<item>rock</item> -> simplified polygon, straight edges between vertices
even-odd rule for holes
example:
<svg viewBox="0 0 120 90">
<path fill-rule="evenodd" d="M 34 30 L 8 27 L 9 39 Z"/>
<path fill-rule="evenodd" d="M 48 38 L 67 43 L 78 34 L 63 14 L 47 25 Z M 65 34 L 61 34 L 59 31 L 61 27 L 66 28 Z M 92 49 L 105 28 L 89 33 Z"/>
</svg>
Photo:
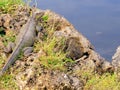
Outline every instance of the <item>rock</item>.
<svg viewBox="0 0 120 90">
<path fill-rule="evenodd" d="M 48 23 L 51 21 L 56 21 L 57 24 L 58 20 L 60 24 L 61 22 L 60 26 L 57 27 L 60 27 L 56 29 L 54 33 L 54 37 L 55 35 L 57 39 L 58 38 L 62 37 L 66 38 L 65 47 L 64 46 L 64 51 L 68 52 L 67 55 L 67 57 L 71 58 L 77 62 L 78 61 L 83 61 L 78 63 L 83 64 L 82 62 L 83 62 L 84 62 L 84 65 L 83 66 L 85 66 L 87 70 L 88 68 L 87 66 L 91 67 L 88 69 L 93 69 L 92 71 L 96 72 L 97 69 L 97 72 L 102 72 L 113 71 L 113 67 L 110 63 L 110 62 L 107 61 L 96 52 L 95 51 L 93 45 L 89 42 L 87 38 L 83 36 L 80 32 L 77 31 L 71 23 L 70 23 L 64 18 L 59 15 L 55 14 L 55 13 L 48 10 L 48 11 L 45 12 L 49 14 L 52 19 L 55 19 L 51 17 L 56 17 L 55 20 L 49 20 Z M 82 68 L 81 65 L 80 67 Z M 86 62 L 86 66 L 85 64 Z"/>
<path fill-rule="evenodd" d="M 112 58 L 112 64 L 115 68 L 116 72 L 120 67 L 120 46 L 119 46 L 116 51 Z"/>
<path fill-rule="evenodd" d="M 4 30 L 16 30 L 16 31 L 20 29 L 22 25 L 23 25 L 27 22 L 29 15 L 30 17 L 30 12 L 29 8 L 28 8 L 24 6 L 25 7 L 20 6 L 17 8 L 18 9 L 13 12 L 15 13 L 11 15 L 9 14 L 1 14 L 0 17 L 0 26 L 4 28 L 6 29 Z"/>
<path fill-rule="evenodd" d="M 34 68 L 33 69 L 32 65 L 28 66 L 25 70 L 26 71 L 19 72 L 16 77 L 16 82 L 20 89 L 21 90 L 27 90 L 25 89 L 34 90 L 44 90 L 46 87 L 46 90 L 83 90 L 83 88 L 84 84 L 83 84 L 82 80 L 79 79 L 79 78 L 72 75 L 66 74 L 63 72 L 56 70 L 53 71 L 45 69 L 41 69 L 44 67 L 39 66 L 39 68 L 37 64 L 35 65 L 38 67 Z"/>
<path fill-rule="evenodd" d="M 8 14 L 6 15 L 4 15 L 3 18 L 4 22 L 3 26 L 7 28 L 8 29 L 9 29 L 9 25 L 11 20 L 12 20 L 11 16 Z"/>
<path fill-rule="evenodd" d="M 72 58 L 74 60 L 78 59 L 84 54 L 83 47 L 82 49 L 81 45 L 79 41 L 79 38 L 75 37 L 69 37 L 66 42 L 66 44 L 64 50 L 66 52 L 68 52 L 67 55 L 68 58 Z"/>
<path fill-rule="evenodd" d="M 113 70 L 114 70 L 112 65 L 111 64 L 111 63 L 106 60 L 104 59 L 106 58 L 101 57 L 98 53 L 93 50 L 91 50 L 91 52 L 89 53 L 91 53 L 89 57 L 89 60 L 93 60 L 94 64 L 95 62 L 97 72 L 102 72 L 100 73 L 105 72 L 113 72 Z"/>
<path fill-rule="evenodd" d="M 117 75 L 117 78 L 119 82 L 120 80 L 120 46 L 117 47 L 119 48 L 117 48 L 115 53 L 112 57 L 112 65 L 113 65 L 115 70 L 114 70 Z"/>
<path fill-rule="evenodd" d="M 0 18 L 0 25 L 1 27 L 3 25 L 3 21 L 1 16 Z"/>
</svg>

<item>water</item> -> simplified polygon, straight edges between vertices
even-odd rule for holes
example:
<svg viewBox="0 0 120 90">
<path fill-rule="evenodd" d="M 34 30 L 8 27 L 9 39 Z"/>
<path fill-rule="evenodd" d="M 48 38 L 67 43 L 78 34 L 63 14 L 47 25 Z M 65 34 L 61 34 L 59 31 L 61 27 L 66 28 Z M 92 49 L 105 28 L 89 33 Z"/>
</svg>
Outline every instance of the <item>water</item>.
<svg viewBox="0 0 120 90">
<path fill-rule="evenodd" d="M 114 54 L 115 50 L 120 43 L 120 38 L 119 40 L 120 32 L 120 0 L 37 0 L 37 2 L 38 8 L 43 9 L 50 9 L 63 16 L 69 20 L 75 27 L 78 31 L 82 33 L 85 37 L 87 37 L 90 41 L 95 47 L 96 51 L 100 53 L 101 55 L 102 56 L 109 60 L 111 60 L 112 55 Z"/>
</svg>

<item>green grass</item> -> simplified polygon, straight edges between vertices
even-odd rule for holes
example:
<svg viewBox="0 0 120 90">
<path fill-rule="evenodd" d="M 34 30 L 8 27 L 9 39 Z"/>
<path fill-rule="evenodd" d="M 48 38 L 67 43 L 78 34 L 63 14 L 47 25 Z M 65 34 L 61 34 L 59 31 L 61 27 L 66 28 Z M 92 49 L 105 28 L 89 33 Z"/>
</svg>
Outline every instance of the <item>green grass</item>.
<svg viewBox="0 0 120 90">
<path fill-rule="evenodd" d="M 76 70 L 74 73 L 80 77 L 80 81 L 81 79 L 84 83 L 84 85 L 85 85 L 83 90 L 120 90 L 120 83 L 119 78 L 116 73 L 107 73 L 107 72 L 101 75 L 96 73 L 92 71 L 83 69 L 84 70 L 79 69 L 81 70 Z"/>
<path fill-rule="evenodd" d="M 0 39 L 1 37 L 0 41 L 1 39 L 1 44 L 2 46 L 0 47 L 6 47 L 7 46 L 9 42 L 14 42 L 16 37 L 15 32 L 11 30 L 7 31 L 6 30 L 6 34 L 0 34 Z M 5 54 L 3 52 L 3 48 L 0 48 L 0 68 L 2 68 L 2 67 L 5 62 L 7 58 Z M 2 49 L 2 50 L 1 51 L 1 49 Z"/>
<path fill-rule="evenodd" d="M 8 74 L 4 74 L 1 78 L 0 76 L 0 90 L 18 90 L 18 88 L 14 80 L 14 77 L 12 75 Z"/>
<path fill-rule="evenodd" d="M 7 72 L 1 77 L 0 78 L 0 90 L 17 90 L 18 87 L 17 86 L 15 83 L 13 76 L 13 75 L 7 73 L 9 72 Z M 6 35 L 1 35 L 0 38 L 2 38 L 3 42 L 2 41 L 3 45 L 5 45 L 6 46 L 10 40 L 11 41 L 13 42 L 15 39 L 15 33 L 12 31 L 8 31 L 7 30 Z M 7 59 L 6 55 L 5 55 L 1 49 L 0 50 L 0 71 L 2 69 L 3 65 L 4 63 L 5 65 L 5 62 Z"/>
<path fill-rule="evenodd" d="M 47 64 L 43 64 L 51 68 L 55 68 L 59 69 L 57 68 L 62 69 L 63 68 L 65 63 L 69 61 L 72 62 L 72 60 L 68 58 L 66 58 L 66 54 L 62 51 L 62 47 L 60 51 L 56 52 L 54 52 L 54 50 L 56 43 L 58 43 L 58 41 L 55 39 L 57 38 L 53 38 L 53 39 L 47 41 L 49 42 L 44 43 L 43 48 L 44 51 L 48 53 L 47 54 L 45 57 L 42 57 L 39 59 Z M 62 43 L 62 40 L 59 40 L 59 43 L 63 44 Z"/>
<path fill-rule="evenodd" d="M 43 15 L 42 18 L 44 22 L 48 20 L 49 16 L 47 15 Z"/>
<path fill-rule="evenodd" d="M 73 63 L 72 59 L 68 58 L 66 58 L 66 54 L 63 50 L 65 43 L 65 39 L 63 38 L 59 38 L 59 39 L 53 35 L 55 31 L 57 26 L 55 25 L 55 21 L 54 21 L 49 25 L 46 24 L 46 22 L 50 22 L 47 20 L 51 19 L 49 17 L 49 15 L 45 14 L 47 15 L 42 16 L 43 22 L 43 24 L 42 22 L 44 29 L 45 27 L 46 32 L 44 33 L 43 40 L 44 41 L 35 43 L 35 47 L 34 48 L 36 52 L 41 51 L 39 50 L 43 50 L 45 54 L 45 55 L 40 56 L 39 59 L 40 63 L 46 67 L 50 69 L 54 69 L 65 70 L 65 69 L 64 65 L 68 62 L 69 62 Z M 59 50 L 54 50 L 57 48 L 59 48 Z"/>
<path fill-rule="evenodd" d="M 16 7 L 15 6 L 19 5 L 23 5 L 24 1 L 23 3 L 23 0 L 0 0 L 0 11 L 2 11 L 4 13 L 8 13 L 14 11 L 14 10 Z"/>
<path fill-rule="evenodd" d="M 120 90 L 120 82 L 117 81 L 117 75 L 115 74 L 106 73 L 101 76 L 97 74 L 91 76 L 91 77 L 87 82 L 85 86 L 84 90 Z"/>
<path fill-rule="evenodd" d="M 14 42 L 16 38 L 16 35 L 14 31 L 10 30 L 8 31 L 7 31 L 5 35 L 2 35 L 3 39 L 3 43 L 6 47 L 8 44 L 8 42 Z"/>
<path fill-rule="evenodd" d="M 50 69 L 54 69 L 65 70 L 64 65 L 65 63 L 70 62 L 72 63 L 73 62 L 72 59 L 66 58 L 66 53 L 63 52 L 62 49 L 56 52 L 54 50 L 57 43 L 59 42 L 59 46 L 61 46 L 61 44 L 64 44 L 64 39 L 60 38 L 62 39 L 59 40 L 54 37 L 50 38 L 48 38 L 44 41 L 42 42 L 44 43 L 39 43 L 39 42 L 35 44 L 35 48 L 37 51 L 41 49 L 47 54 L 45 55 L 43 55 L 39 57 L 40 63 L 46 67 Z"/>
</svg>

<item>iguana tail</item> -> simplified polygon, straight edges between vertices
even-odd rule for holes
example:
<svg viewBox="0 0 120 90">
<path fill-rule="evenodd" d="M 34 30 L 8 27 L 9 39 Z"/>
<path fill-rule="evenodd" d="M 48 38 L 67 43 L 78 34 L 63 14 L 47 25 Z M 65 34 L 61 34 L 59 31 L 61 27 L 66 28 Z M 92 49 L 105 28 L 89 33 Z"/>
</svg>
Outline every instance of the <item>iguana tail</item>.
<svg viewBox="0 0 120 90">
<path fill-rule="evenodd" d="M 0 72 L 0 76 L 2 76 L 5 71 L 10 67 L 10 65 L 14 63 L 18 57 L 20 53 L 20 51 L 21 47 L 20 49 L 21 45 L 20 47 L 16 47 L 12 54 L 10 55 L 7 62 L 4 66 Z"/>
</svg>

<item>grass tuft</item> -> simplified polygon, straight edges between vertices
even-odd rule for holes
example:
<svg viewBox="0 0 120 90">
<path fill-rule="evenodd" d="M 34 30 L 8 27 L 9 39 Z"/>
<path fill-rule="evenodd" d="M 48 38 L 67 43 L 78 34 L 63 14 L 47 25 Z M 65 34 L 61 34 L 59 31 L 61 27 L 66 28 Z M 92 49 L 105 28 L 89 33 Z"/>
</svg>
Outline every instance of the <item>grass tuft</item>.
<svg viewBox="0 0 120 90">
<path fill-rule="evenodd" d="M 97 75 L 92 75 L 91 79 L 88 80 L 85 86 L 84 90 L 120 90 L 120 82 L 117 81 L 117 75 L 115 74 L 106 73 L 104 74 L 102 76 L 100 75 L 99 75 L 95 74 Z"/>
<path fill-rule="evenodd" d="M 44 14 L 46 15 L 42 16 L 44 30 L 46 30 L 42 38 L 43 38 L 42 42 L 39 42 L 35 43 L 35 51 L 40 51 L 40 50 L 44 51 L 45 55 L 41 55 L 39 58 L 40 63 L 46 67 L 50 69 L 54 69 L 65 70 L 65 65 L 67 62 L 71 62 L 72 64 L 73 60 L 71 59 L 66 57 L 66 53 L 63 50 L 63 49 L 65 45 L 65 38 L 58 38 L 54 36 L 54 33 L 57 27 L 56 23 L 55 23 L 56 21 L 55 20 L 49 21 L 50 19 L 48 14 Z M 49 24 L 46 22 L 51 22 L 51 24 L 50 25 L 46 25 Z"/>
<path fill-rule="evenodd" d="M 0 76 L 0 90 L 18 90 L 18 88 L 14 80 L 13 76 L 8 74 L 4 74 L 1 78 Z"/>
<path fill-rule="evenodd" d="M 8 44 L 8 42 L 14 42 L 16 38 L 16 35 L 14 31 L 10 30 L 8 31 L 6 31 L 6 35 L 1 36 L 3 37 L 3 43 L 6 47 Z"/>
<path fill-rule="evenodd" d="M 23 5 L 24 3 L 24 1 L 22 0 L 0 0 L 0 11 L 2 11 L 4 13 L 8 13 L 12 11 L 14 11 L 15 7 L 15 6 L 19 5 Z"/>
</svg>

